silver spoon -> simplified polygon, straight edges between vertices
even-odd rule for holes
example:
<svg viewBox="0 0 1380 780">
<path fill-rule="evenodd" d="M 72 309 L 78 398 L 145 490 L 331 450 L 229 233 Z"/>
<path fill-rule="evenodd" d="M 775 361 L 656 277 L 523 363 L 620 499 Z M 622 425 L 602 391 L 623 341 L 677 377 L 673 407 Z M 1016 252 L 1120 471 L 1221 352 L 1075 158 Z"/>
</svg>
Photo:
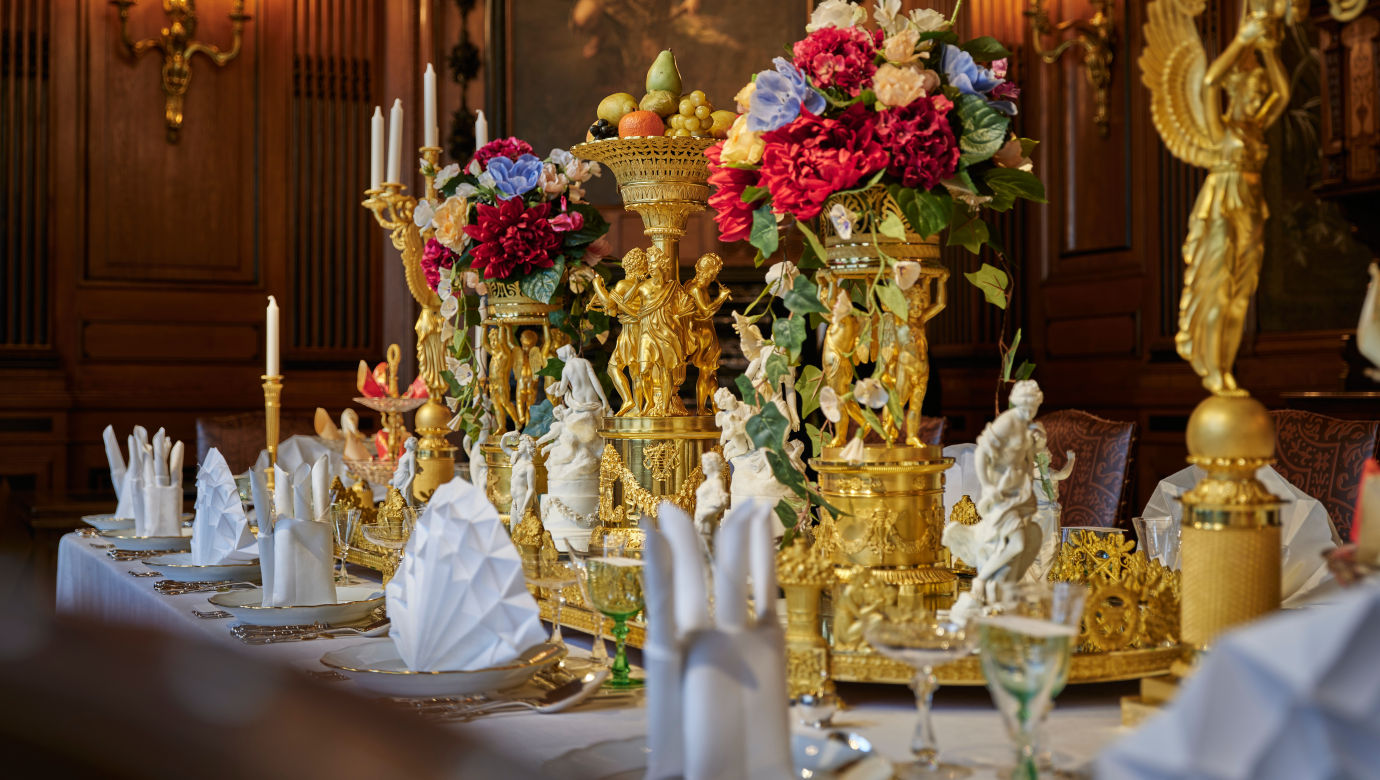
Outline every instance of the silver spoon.
<svg viewBox="0 0 1380 780">
<path fill-rule="evenodd" d="M 485 715 L 512 710 L 528 710 L 543 714 L 560 712 L 582 703 L 599 690 L 611 671 L 607 667 L 601 667 L 530 699 L 499 700 L 461 708 L 451 708 L 437 712 L 428 713 L 443 721 L 468 720 Z"/>
</svg>

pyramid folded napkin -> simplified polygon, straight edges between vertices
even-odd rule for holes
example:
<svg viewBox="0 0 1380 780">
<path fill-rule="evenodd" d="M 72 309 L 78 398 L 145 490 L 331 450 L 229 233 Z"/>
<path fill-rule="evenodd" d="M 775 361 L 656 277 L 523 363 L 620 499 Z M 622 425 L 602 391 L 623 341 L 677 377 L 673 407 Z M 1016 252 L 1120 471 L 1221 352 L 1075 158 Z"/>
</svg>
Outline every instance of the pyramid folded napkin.
<svg viewBox="0 0 1380 780">
<path fill-rule="evenodd" d="M 1335 603 L 1310 609 L 1286 610 L 1221 636 L 1169 706 L 1138 730 L 1108 748 L 1098 757 L 1095 775 L 1100 778 L 1283 778 L 1298 780 L 1345 777 L 1373 777 L 1380 764 L 1380 690 L 1374 670 L 1380 651 L 1380 587 L 1350 589 Z"/>
<path fill-rule="evenodd" d="M 1284 500 L 1280 511 L 1282 552 L 1281 596 L 1286 607 L 1308 603 L 1312 595 L 1332 592 L 1333 579 L 1322 553 L 1337 546 L 1340 540 L 1324 506 L 1293 485 L 1272 468 L 1267 466 L 1257 470 L 1256 475 L 1268 490 Z M 1169 516 L 1181 522 L 1183 511 L 1179 498 L 1206 476 L 1206 472 L 1196 466 L 1190 466 L 1160 481 L 1142 512 L 1141 517 Z"/>
<path fill-rule="evenodd" d="M 536 603 L 527 589 L 519 555 L 483 490 L 457 477 L 436 490 L 408 540 L 398 572 L 385 588 L 391 636 L 403 661 L 414 671 L 461 671 L 491 667 L 514 661 L 522 652 L 546 640 Z"/>
<path fill-rule="evenodd" d="M 253 555 L 248 549 L 254 542 L 233 475 L 219 450 L 212 447 L 198 472 L 191 552 L 193 565 L 208 565 L 244 562 L 252 559 Z"/>
</svg>

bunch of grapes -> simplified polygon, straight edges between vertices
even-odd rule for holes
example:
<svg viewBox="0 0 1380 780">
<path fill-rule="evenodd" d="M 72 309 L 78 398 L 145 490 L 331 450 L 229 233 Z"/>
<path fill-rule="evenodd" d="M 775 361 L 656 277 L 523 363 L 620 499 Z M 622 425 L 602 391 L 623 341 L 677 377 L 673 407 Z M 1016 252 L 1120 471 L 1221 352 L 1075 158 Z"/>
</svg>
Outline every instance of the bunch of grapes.
<svg viewBox="0 0 1380 780">
<path fill-rule="evenodd" d="M 694 90 L 679 100 L 678 112 L 670 116 L 664 135 L 674 137 L 710 137 L 713 120 L 712 115 L 714 108 L 702 90 Z"/>
</svg>

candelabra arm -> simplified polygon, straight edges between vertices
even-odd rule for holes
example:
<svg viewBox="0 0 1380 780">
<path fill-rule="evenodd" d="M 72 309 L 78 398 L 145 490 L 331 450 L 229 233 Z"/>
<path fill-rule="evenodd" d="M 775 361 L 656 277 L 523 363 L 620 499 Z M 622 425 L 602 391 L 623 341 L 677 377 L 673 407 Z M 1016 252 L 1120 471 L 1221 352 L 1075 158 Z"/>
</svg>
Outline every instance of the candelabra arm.
<svg viewBox="0 0 1380 780">
<path fill-rule="evenodd" d="M 1083 50 L 1084 66 L 1089 83 L 1094 89 L 1095 113 L 1093 119 L 1101 136 L 1108 136 L 1110 127 L 1109 94 L 1112 76 L 1111 66 L 1114 59 L 1117 40 L 1116 24 L 1112 14 L 1112 0 L 1092 0 L 1096 11 L 1089 20 L 1068 20 L 1056 24 L 1052 22 L 1042 0 L 1030 0 L 1030 6 L 1024 13 L 1030 20 L 1032 49 L 1046 64 L 1054 64 L 1071 48 L 1078 47 Z M 1048 36 L 1070 32 L 1075 33 L 1051 49 L 1044 48 L 1043 39 Z"/>
</svg>

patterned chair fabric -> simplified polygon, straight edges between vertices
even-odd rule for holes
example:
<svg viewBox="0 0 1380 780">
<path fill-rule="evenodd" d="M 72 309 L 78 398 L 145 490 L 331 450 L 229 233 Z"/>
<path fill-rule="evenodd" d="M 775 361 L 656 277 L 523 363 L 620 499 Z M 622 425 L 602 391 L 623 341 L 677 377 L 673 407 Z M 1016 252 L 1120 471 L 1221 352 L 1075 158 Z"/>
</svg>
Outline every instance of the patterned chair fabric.
<svg viewBox="0 0 1380 780">
<path fill-rule="evenodd" d="M 229 415 L 197 418 L 197 464 L 203 463 L 212 446 L 219 449 L 232 473 L 239 474 L 248 470 L 266 446 L 264 412 L 257 411 Z M 280 416 L 280 441 L 293 435 L 314 433 L 313 416 L 298 413 L 283 412 Z"/>
<path fill-rule="evenodd" d="M 1343 420 L 1301 410 L 1278 410 L 1270 412 L 1276 426 L 1277 440 L 1275 469 L 1294 486 L 1323 504 L 1342 538 L 1349 538 L 1364 462 L 1376 455 L 1380 421 Z"/>
<path fill-rule="evenodd" d="M 1132 464 L 1135 441 L 1135 423 L 1107 420 L 1079 410 L 1061 410 L 1037 418 L 1045 426 L 1054 469 L 1062 468 L 1066 460 L 1066 450 L 1075 452 L 1075 465 L 1069 477 L 1058 484 L 1062 509 L 1060 525 L 1114 527 L 1122 516 Z"/>
<path fill-rule="evenodd" d="M 947 418 L 922 416 L 920 422 L 920 433 L 919 437 L 923 443 L 939 446 L 943 445 L 943 436 L 946 426 Z"/>
</svg>

